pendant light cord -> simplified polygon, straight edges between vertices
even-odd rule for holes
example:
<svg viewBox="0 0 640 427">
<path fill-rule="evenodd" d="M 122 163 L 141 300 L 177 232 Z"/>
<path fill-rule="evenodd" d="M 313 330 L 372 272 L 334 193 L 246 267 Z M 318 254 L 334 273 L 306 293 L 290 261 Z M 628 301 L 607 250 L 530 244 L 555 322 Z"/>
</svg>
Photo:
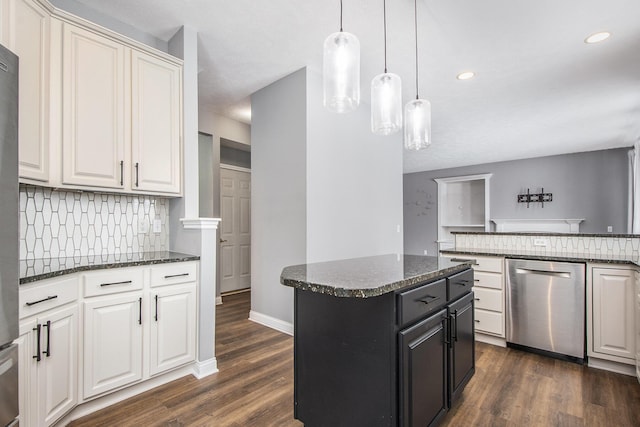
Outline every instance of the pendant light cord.
<svg viewBox="0 0 640 427">
<path fill-rule="evenodd" d="M 383 10 L 384 32 L 384 72 L 386 75 L 387 71 L 387 32 L 386 11 L 386 0 L 383 0 Z"/>
<path fill-rule="evenodd" d="M 414 17 L 415 37 L 415 41 L 416 63 L 416 99 L 419 99 L 418 90 L 419 92 L 418 86 L 419 82 L 418 81 L 418 43 L 417 22 L 417 0 L 414 0 Z"/>
<path fill-rule="evenodd" d="M 342 0 L 340 0 L 340 32 L 343 32 L 343 4 Z"/>
</svg>

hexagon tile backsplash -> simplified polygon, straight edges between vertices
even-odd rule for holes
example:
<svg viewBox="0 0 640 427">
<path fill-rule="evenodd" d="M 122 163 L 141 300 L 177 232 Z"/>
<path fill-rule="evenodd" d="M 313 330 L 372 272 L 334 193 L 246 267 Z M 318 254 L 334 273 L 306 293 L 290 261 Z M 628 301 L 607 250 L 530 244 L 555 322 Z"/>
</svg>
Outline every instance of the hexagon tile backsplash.
<svg viewBox="0 0 640 427">
<path fill-rule="evenodd" d="M 157 197 L 84 192 L 57 191 L 39 186 L 21 185 L 19 194 L 20 204 L 20 259 L 54 258 L 169 250 L 169 199 Z M 153 222 L 156 218 L 161 221 L 160 233 L 153 233 Z"/>
</svg>

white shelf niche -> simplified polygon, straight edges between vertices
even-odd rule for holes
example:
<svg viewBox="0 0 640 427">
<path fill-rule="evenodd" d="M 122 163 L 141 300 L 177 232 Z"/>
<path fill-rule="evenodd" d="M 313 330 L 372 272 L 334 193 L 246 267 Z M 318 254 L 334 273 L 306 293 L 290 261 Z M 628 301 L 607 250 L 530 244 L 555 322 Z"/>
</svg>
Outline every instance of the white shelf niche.
<svg viewBox="0 0 640 427">
<path fill-rule="evenodd" d="M 490 189 L 489 180 L 493 174 L 481 174 L 464 176 L 441 178 L 434 179 L 438 186 L 438 238 L 437 242 L 440 250 L 453 248 L 455 243 L 451 231 L 490 231 Z"/>
</svg>

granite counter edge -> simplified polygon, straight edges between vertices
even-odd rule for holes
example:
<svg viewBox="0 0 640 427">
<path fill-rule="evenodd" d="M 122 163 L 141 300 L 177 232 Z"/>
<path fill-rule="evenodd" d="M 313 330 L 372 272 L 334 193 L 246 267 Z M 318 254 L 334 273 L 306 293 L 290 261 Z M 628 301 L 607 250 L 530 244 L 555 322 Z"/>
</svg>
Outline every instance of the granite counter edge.
<svg viewBox="0 0 640 427">
<path fill-rule="evenodd" d="M 345 298 L 366 298 L 375 297 L 407 288 L 428 281 L 437 279 L 464 270 L 470 266 L 470 262 L 463 262 L 458 265 L 448 267 L 431 272 L 415 276 L 401 280 L 370 288 L 365 288 L 349 289 L 325 284 L 280 277 L 280 283 L 285 286 L 307 291 Z"/>
<path fill-rule="evenodd" d="M 195 261 L 200 260 L 200 256 L 190 255 L 180 257 L 130 261 L 119 262 L 115 262 L 77 266 L 31 276 L 22 277 L 18 280 L 20 285 L 62 276 L 79 272 L 97 270 L 149 265 L 182 262 Z"/>
<path fill-rule="evenodd" d="M 640 264 L 631 260 L 619 259 L 609 259 L 595 258 L 586 256 L 582 257 L 541 254 L 521 254 L 495 251 L 459 250 L 448 249 L 439 251 L 441 254 L 462 255 L 489 256 L 493 256 L 509 258 L 526 259 L 546 261 L 586 262 L 589 263 L 612 264 L 634 265 L 640 268 Z"/>
</svg>

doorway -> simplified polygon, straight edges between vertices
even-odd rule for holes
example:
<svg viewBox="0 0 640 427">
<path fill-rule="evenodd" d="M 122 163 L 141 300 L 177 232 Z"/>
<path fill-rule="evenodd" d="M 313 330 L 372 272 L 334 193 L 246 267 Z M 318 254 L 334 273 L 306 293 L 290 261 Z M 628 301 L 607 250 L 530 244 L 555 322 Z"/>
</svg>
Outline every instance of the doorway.
<svg viewBox="0 0 640 427">
<path fill-rule="evenodd" d="M 231 165 L 220 164 L 220 211 L 221 215 L 220 236 L 220 256 L 219 281 L 221 294 L 236 292 L 250 289 L 251 283 L 251 176 L 250 169 Z"/>
</svg>

